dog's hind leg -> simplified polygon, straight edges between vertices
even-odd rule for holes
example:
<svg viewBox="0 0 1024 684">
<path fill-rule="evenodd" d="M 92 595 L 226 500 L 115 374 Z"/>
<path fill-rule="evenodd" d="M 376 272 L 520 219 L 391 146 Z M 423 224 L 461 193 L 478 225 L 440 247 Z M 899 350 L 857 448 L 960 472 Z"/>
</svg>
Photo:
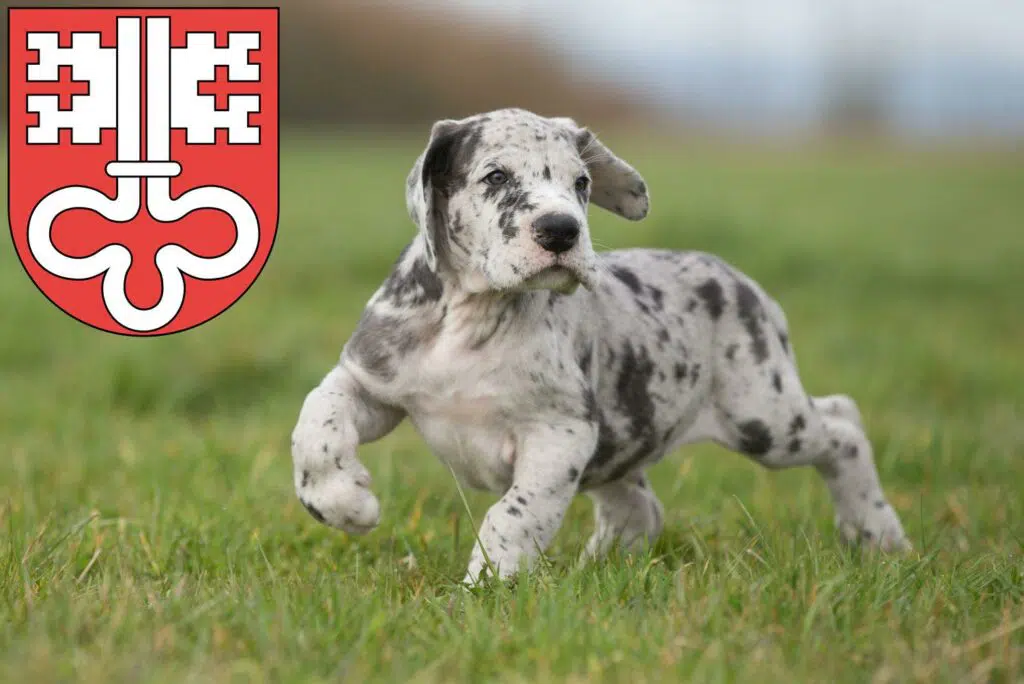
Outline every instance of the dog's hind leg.
<svg viewBox="0 0 1024 684">
<path fill-rule="evenodd" d="M 594 505 L 595 530 L 587 544 L 583 559 L 602 557 L 617 543 L 624 549 L 631 550 L 654 541 L 662 531 L 664 515 L 662 506 L 651 487 L 647 477 L 643 472 L 634 472 L 620 479 L 600 486 L 586 492 Z"/>
<path fill-rule="evenodd" d="M 844 540 L 892 551 L 910 548 L 899 518 L 884 496 L 875 465 L 872 446 L 865 433 L 855 401 L 844 395 L 810 398 L 803 389 L 786 331 L 779 329 L 770 300 L 750 281 L 739 275 L 735 281 L 726 307 L 716 324 L 716 337 L 721 347 L 732 351 L 715 356 L 712 406 L 708 407 L 713 440 L 731 449 L 744 454 L 765 467 L 775 469 L 813 465 L 826 482 L 835 508 L 837 526 Z"/>
</svg>

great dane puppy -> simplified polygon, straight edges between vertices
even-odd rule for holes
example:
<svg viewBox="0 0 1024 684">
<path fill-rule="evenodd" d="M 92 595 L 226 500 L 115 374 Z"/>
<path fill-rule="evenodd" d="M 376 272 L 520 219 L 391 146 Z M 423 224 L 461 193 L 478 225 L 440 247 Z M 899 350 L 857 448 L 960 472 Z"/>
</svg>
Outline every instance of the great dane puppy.
<svg viewBox="0 0 1024 684">
<path fill-rule="evenodd" d="M 703 253 L 645 249 L 594 252 L 588 232 L 587 209 L 590 202 L 629 220 L 644 219 L 649 209 L 648 189 L 638 172 L 570 118 L 546 118 L 520 109 L 504 109 L 463 119 L 438 121 L 406 181 L 407 208 L 419 231 L 368 304 L 338 363 L 304 401 L 291 441 L 297 497 L 317 521 L 358 535 L 376 527 L 381 511 L 367 470 L 357 458 L 357 446 L 384 437 L 407 416 L 428 445 L 465 484 L 501 495 L 484 517 L 464 582 L 475 583 L 489 568 L 503 578 L 530 564 L 552 541 L 575 494 L 585 492 L 595 503 L 596 528 L 585 549 L 588 557 L 604 554 L 616 541 L 629 548 L 659 535 L 664 514 L 644 470 L 682 445 L 711 440 L 772 469 L 813 465 L 830 489 L 841 539 L 887 550 L 910 548 L 899 519 L 884 495 L 856 404 L 845 394 L 811 398 L 802 387 L 783 311 L 754 281 L 721 260 Z"/>
</svg>

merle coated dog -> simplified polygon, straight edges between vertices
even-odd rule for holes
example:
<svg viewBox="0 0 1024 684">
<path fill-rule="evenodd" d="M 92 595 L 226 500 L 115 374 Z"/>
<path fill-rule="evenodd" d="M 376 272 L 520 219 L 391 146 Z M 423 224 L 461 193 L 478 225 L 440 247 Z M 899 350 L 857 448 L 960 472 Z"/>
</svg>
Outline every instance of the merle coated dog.
<svg viewBox="0 0 1024 684">
<path fill-rule="evenodd" d="M 646 217 L 649 207 L 648 189 L 638 172 L 570 118 L 546 118 L 520 109 L 504 109 L 463 119 L 438 121 L 407 180 L 407 208 L 419 231 L 368 304 L 338 363 L 306 398 L 293 434 L 294 479 L 299 498 L 316 520 L 351 533 L 364 533 L 379 524 L 379 502 L 370 489 L 370 474 L 356 456 L 357 446 L 384 437 L 407 416 L 433 452 L 466 484 L 501 495 L 484 518 L 464 581 L 475 582 L 488 567 L 506 578 L 549 546 L 574 495 L 585 492 L 595 504 L 596 528 L 585 549 L 588 556 L 603 554 L 616 541 L 630 548 L 659 535 L 664 513 L 644 470 L 682 445 L 711 440 L 772 469 L 813 465 L 831 492 L 841 539 L 887 550 L 910 548 L 899 519 L 884 496 L 856 403 L 846 395 L 811 397 L 802 388 L 783 310 L 749 277 L 709 254 L 649 249 L 594 252 L 588 232 L 587 209 L 591 203 L 632 221 Z"/>
</svg>

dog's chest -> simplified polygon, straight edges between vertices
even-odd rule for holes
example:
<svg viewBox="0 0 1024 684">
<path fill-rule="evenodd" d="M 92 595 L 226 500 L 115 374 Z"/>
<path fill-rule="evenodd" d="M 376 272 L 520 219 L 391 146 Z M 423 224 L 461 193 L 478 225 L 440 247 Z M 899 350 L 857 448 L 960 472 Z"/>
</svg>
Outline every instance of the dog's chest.
<svg viewBox="0 0 1024 684">
<path fill-rule="evenodd" d="M 385 390 L 395 404 L 400 405 L 433 453 L 449 466 L 464 483 L 472 487 L 501 492 L 511 485 L 516 447 L 516 426 L 529 410 L 529 402 L 524 400 L 533 390 L 511 360 L 512 354 L 489 349 L 476 351 L 439 347 L 425 352 L 418 362 L 407 365 L 400 377 Z"/>
<path fill-rule="evenodd" d="M 516 437 L 512 426 L 503 421 L 493 408 L 480 400 L 468 400 L 464 402 L 446 402 L 410 413 L 410 419 L 433 453 L 452 469 L 460 481 L 471 487 L 497 492 L 504 492 L 512 482 Z"/>
</svg>

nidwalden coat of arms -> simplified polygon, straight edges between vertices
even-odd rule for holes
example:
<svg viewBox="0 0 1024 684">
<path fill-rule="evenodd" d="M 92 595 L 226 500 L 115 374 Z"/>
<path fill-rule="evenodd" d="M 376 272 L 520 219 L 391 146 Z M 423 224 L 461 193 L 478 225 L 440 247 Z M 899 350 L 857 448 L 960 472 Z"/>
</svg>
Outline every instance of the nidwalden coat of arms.
<svg viewBox="0 0 1024 684">
<path fill-rule="evenodd" d="M 277 227 L 279 194 L 278 139 L 278 13 L 276 9 L 14 9 L 9 10 L 8 206 L 12 238 L 29 277 L 52 302 L 73 317 L 96 328 L 125 335 L 161 335 L 185 330 L 212 319 L 236 302 L 256 279 L 270 255 Z"/>
</svg>

